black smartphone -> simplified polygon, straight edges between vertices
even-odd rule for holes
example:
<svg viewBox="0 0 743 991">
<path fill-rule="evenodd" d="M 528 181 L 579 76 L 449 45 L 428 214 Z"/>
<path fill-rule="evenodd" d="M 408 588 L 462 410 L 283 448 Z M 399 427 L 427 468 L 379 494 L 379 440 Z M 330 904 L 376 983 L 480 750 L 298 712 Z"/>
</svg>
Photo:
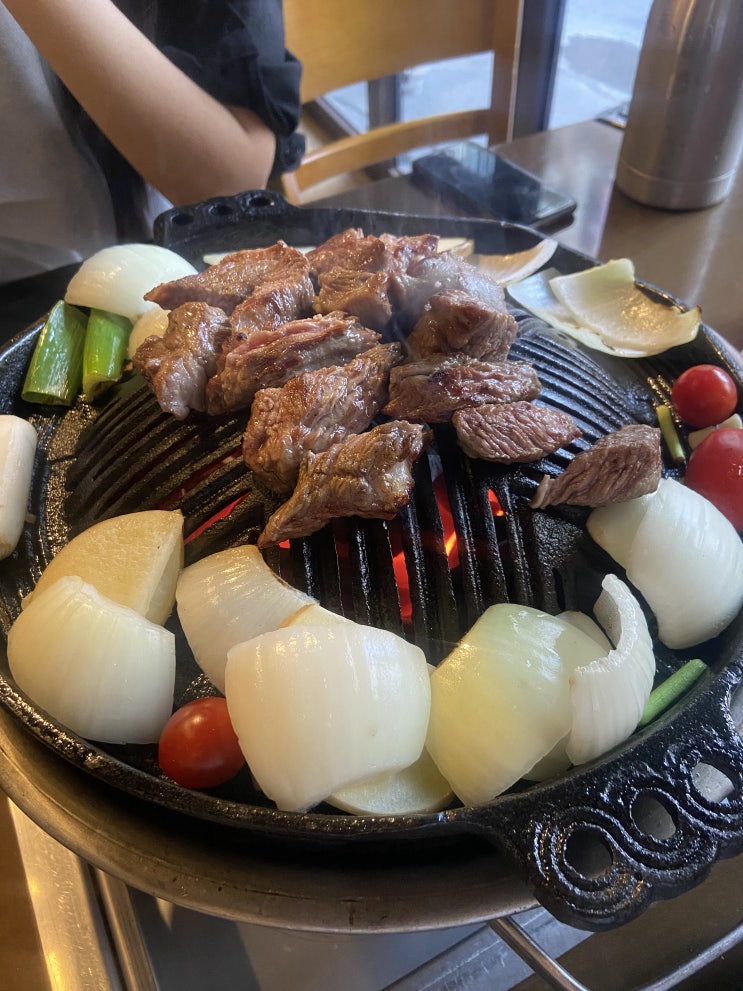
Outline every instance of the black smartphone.
<svg viewBox="0 0 743 991">
<path fill-rule="evenodd" d="M 545 185 L 540 179 L 492 151 L 474 143 L 462 143 L 432 152 L 412 162 L 412 178 L 462 209 L 479 216 L 508 221 L 542 229 L 564 225 L 569 222 L 577 203 L 570 197 Z"/>
</svg>

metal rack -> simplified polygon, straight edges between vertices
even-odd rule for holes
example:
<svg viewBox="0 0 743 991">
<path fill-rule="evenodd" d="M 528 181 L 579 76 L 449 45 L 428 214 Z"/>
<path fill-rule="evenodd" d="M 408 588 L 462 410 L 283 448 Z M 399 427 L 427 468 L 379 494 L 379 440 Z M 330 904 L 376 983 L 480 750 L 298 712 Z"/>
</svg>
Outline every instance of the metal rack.
<svg viewBox="0 0 743 991">
<path fill-rule="evenodd" d="M 739 971 L 743 950 L 743 858 L 719 862 L 704 883 L 687 894 L 650 908 L 642 917 L 621 928 L 594 935 L 562 924 L 541 908 L 531 909 L 442 936 L 443 950 L 431 953 L 434 942 L 420 951 L 427 958 L 392 981 L 363 985 L 382 991 L 544 991 L 547 987 L 561 991 L 662 991 L 676 987 L 689 991 L 704 987 L 727 988 L 725 973 Z M 251 957 L 250 948 L 267 935 L 260 928 L 189 912 L 190 933 L 204 930 L 203 946 L 173 945 L 164 954 L 163 930 L 153 934 L 151 919 L 157 900 L 90 866 L 34 825 L 24 814 L 13 807 L 13 819 L 27 876 L 45 959 L 54 962 L 56 982 L 72 991 L 170 991 L 171 986 L 185 987 L 169 983 L 168 954 L 186 955 L 185 967 L 194 971 L 194 987 L 200 986 L 197 957 L 219 932 L 230 941 L 239 937 L 241 926 L 249 931 L 241 945 L 243 972 L 233 972 L 231 986 L 261 991 L 274 981 L 286 982 L 286 975 L 270 976 L 270 955 L 278 946 L 302 959 L 297 962 L 309 975 L 320 968 L 322 955 L 331 946 L 337 952 L 338 940 L 324 943 L 310 933 L 293 946 L 297 933 L 273 931 L 258 963 Z M 389 969 L 394 969 L 396 948 L 421 934 L 383 934 L 365 948 L 374 955 L 387 954 Z M 360 989 L 365 979 L 360 971 L 354 972 L 354 987 Z M 322 987 L 333 990 L 332 977 L 327 975 Z M 349 935 L 348 941 L 374 938 Z M 287 991 L 293 991 L 291 984 L 277 983 Z"/>
</svg>

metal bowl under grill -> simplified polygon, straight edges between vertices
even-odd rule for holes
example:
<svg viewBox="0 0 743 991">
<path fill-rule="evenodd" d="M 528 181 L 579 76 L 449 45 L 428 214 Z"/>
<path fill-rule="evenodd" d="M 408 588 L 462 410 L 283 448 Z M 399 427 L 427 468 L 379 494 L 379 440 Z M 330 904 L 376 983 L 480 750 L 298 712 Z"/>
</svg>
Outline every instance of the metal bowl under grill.
<svg viewBox="0 0 743 991">
<path fill-rule="evenodd" d="M 639 914 L 653 900 L 681 893 L 703 878 L 716 860 L 743 848 L 743 745 L 734 725 L 733 698 L 743 676 L 743 615 L 718 638 L 694 650 L 710 668 L 683 702 L 601 760 L 543 784 L 517 787 L 487 805 L 402 817 L 355 817 L 322 806 L 306 814 L 279 812 L 253 787 L 247 770 L 222 788 L 204 794 L 185 790 L 164 777 L 157 766 L 155 748 L 100 746 L 77 738 L 35 707 L 15 686 L 4 655 L 0 660 L 0 700 L 7 711 L 48 748 L 97 780 L 171 813 L 247 834 L 291 856 L 320 852 L 350 865 L 371 855 L 398 858 L 463 844 L 492 844 L 507 855 L 543 904 L 564 921 L 593 930 L 614 926 Z M 569 608 L 591 613 L 604 574 L 617 566 L 585 535 L 585 510 L 565 506 L 536 513 L 527 506 L 542 473 L 560 473 L 572 456 L 564 451 L 531 465 L 502 467 L 464 457 L 447 425 L 435 428 L 435 446 L 416 464 L 414 496 L 409 506 L 392 522 L 349 519 L 266 554 L 266 559 L 287 581 L 319 599 L 329 609 L 413 639 L 435 663 L 492 602 L 513 601 L 554 613 Z M 27 527 L 16 554 L 0 566 L 0 616 L 5 633 L 44 566 L 75 533 L 106 517 L 147 508 L 181 508 L 185 516 L 186 563 L 233 544 L 254 541 L 278 501 L 251 478 L 239 455 L 246 415 L 215 420 L 196 414 L 181 422 L 162 412 L 141 379 L 130 376 L 98 407 L 80 402 L 67 412 L 25 405 L 17 396 L 41 323 L 13 340 L 0 357 L 2 410 L 28 417 L 39 431 L 39 450 L 32 494 L 35 523 Z M 651 359 L 626 361 L 587 353 L 524 313 L 517 313 L 522 331 L 511 353 L 534 364 L 543 385 L 542 400 L 569 413 L 583 430 L 583 446 L 628 422 L 655 423 L 654 407 L 682 369 L 696 362 L 726 365 L 743 391 L 743 371 L 725 342 L 706 327 L 695 342 Z M 280 238 L 296 245 L 314 243 L 345 227 L 360 226 L 367 232 L 463 234 L 474 238 L 481 253 L 520 250 L 539 238 L 529 230 L 496 222 L 425 218 L 291 207 L 275 195 L 261 192 L 165 214 L 156 227 L 157 239 L 200 264 L 204 253 L 268 244 Z M 196 666 L 175 617 L 169 622 L 178 643 L 177 705 L 213 690 Z M 692 655 L 657 646 L 659 675 L 667 675 Z M 553 262 L 563 273 L 588 266 L 591 261 L 559 247 Z M 445 540 L 456 536 L 456 562 L 447 555 Z"/>
</svg>

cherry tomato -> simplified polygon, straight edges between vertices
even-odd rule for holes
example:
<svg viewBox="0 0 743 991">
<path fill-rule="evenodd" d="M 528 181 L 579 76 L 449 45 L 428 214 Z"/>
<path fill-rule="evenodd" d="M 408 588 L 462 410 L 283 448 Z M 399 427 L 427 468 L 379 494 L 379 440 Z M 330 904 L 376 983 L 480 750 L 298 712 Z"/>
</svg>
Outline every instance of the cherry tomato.
<svg viewBox="0 0 743 991">
<path fill-rule="evenodd" d="M 225 698 L 220 697 L 205 697 L 188 703 L 174 712 L 164 727 L 159 740 L 158 759 L 161 769 L 175 781 L 185 787 L 199 789 L 214 787 L 232 779 L 245 764 L 245 759 L 240 749 L 237 737 L 231 723 Z"/>
<path fill-rule="evenodd" d="M 687 485 L 710 500 L 730 521 L 738 532 L 743 532 L 743 430 L 735 428 L 720 428 L 711 432 L 694 450 L 687 465 L 686 480 Z"/>
<path fill-rule="evenodd" d="M 684 422 L 694 427 L 701 428 L 719 424 L 735 411 L 738 399 L 736 384 L 726 370 L 718 366 L 707 364 L 700 364 L 686 369 L 676 380 L 672 388 L 672 402 L 678 414 Z"/>
</svg>

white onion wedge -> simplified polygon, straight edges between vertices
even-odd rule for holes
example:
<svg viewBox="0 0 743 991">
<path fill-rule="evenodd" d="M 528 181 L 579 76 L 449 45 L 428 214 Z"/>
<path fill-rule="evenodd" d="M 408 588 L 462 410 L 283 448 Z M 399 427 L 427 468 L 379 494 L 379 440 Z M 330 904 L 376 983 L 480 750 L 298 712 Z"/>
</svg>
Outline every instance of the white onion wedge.
<svg viewBox="0 0 743 991">
<path fill-rule="evenodd" d="M 711 433 L 720 428 L 724 428 L 743 429 L 743 420 L 739 414 L 735 413 L 718 424 L 708 427 L 692 431 L 688 434 L 687 439 L 689 446 L 693 450 Z"/>
<path fill-rule="evenodd" d="M 550 287 L 557 298 L 580 323 L 597 333 L 606 346 L 616 349 L 635 349 L 647 355 L 659 353 L 677 345 L 692 341 L 700 328 L 700 312 L 698 308 L 682 311 L 679 307 L 652 300 L 635 283 L 634 267 L 630 259 L 617 259 L 573 274 L 555 277 L 550 280 Z"/>
<path fill-rule="evenodd" d="M 491 605 L 431 676 L 431 713 L 426 745 L 438 768 L 465 805 L 488 802 L 520 779 L 570 732 L 572 716 L 569 697 L 568 678 L 573 668 L 590 662 L 605 653 L 597 642 L 573 624 L 531 608 L 509 604 Z"/>
<path fill-rule="evenodd" d="M 437 249 L 438 253 L 449 252 L 467 258 L 473 256 L 475 244 L 473 239 L 465 237 L 452 236 L 450 237 L 439 237 Z"/>
<path fill-rule="evenodd" d="M 52 584 L 25 608 L 10 629 L 8 639 L 8 661 L 12 675 L 20 688 L 41 708 L 78 735 L 88 739 L 117 744 L 156 742 L 172 711 L 175 673 L 175 642 L 173 634 L 130 609 L 100 595 L 95 588 L 76 576 L 67 576 Z"/>
<path fill-rule="evenodd" d="M 10 414 L 0 415 L 0 559 L 5 559 L 14 551 L 22 534 L 27 512 L 37 441 L 36 429 L 26 420 Z"/>
<path fill-rule="evenodd" d="M 454 796 L 451 787 L 441 774 L 425 748 L 419 758 L 410 766 L 398 771 L 387 772 L 361 782 L 340 788 L 326 799 L 328 803 L 347 812 L 359 815 L 406 815 L 444 809 Z M 327 610 L 317 602 L 301 608 L 283 623 L 281 627 L 353 624 L 352 620 Z M 433 666 L 429 664 L 429 671 L 434 671 Z"/>
<path fill-rule="evenodd" d="M 508 286 L 508 294 L 517 305 L 538 317 L 556 329 L 591 349 L 622 357 L 642 357 L 644 352 L 629 348 L 615 348 L 607 346 L 598 333 L 583 324 L 560 303 L 550 287 L 550 280 L 560 274 L 556 269 L 550 268 L 532 275 L 517 283 Z"/>
<path fill-rule="evenodd" d="M 527 278 L 548 263 L 556 251 L 557 241 L 548 238 L 540 241 L 531 248 L 509 254 L 495 255 L 473 254 L 470 260 L 477 267 L 485 272 L 494 280 L 504 286 L 509 286 Z"/>
<path fill-rule="evenodd" d="M 430 706 L 430 680 L 423 651 L 394 634 L 355 624 L 339 624 L 311 627 L 294 627 L 267 633 L 232 648 L 228 655 L 225 692 L 231 719 L 250 769 L 263 791 L 284 811 L 304 811 L 344 786 L 411 765 L 422 753 Z"/>
<path fill-rule="evenodd" d="M 626 585 L 613 574 L 607 574 L 602 584 L 602 591 L 594 607 L 597 619 L 615 646 L 608 654 L 573 670 L 570 679 L 570 693 L 573 716 L 571 732 L 566 744 L 566 753 L 572 764 L 580 764 L 598 757 L 626 739 L 636 728 L 652 689 L 656 666 L 651 637 L 641 607 Z"/>
<path fill-rule="evenodd" d="M 176 582 L 183 564 L 183 516 L 180 510 L 144 510 L 139 512 L 111 517 L 94 524 L 72 538 L 49 563 L 43 571 L 33 591 L 24 600 L 23 609 L 48 587 L 63 576 L 76 575 L 92 585 L 104 596 L 135 610 L 154 623 L 163 624 L 171 612 L 175 599 Z"/>
<path fill-rule="evenodd" d="M 357 783 L 342 787 L 327 797 L 326 801 L 337 808 L 358 815 L 409 815 L 418 813 L 438 811 L 449 805 L 454 796 L 450 785 L 439 771 L 425 746 L 418 759 L 408 767 L 381 774 Z M 428 664 L 429 677 L 435 669 L 434 665 Z"/>
<path fill-rule="evenodd" d="M 289 616 L 280 624 L 281 628 L 286 628 L 292 626 L 317 626 L 343 624 L 353 624 L 352 620 L 327 609 L 315 601 L 302 606 L 294 613 Z"/>
<path fill-rule="evenodd" d="M 358 815 L 408 815 L 442 810 L 451 802 L 453 795 L 451 787 L 441 774 L 425 747 L 417 761 L 402 770 L 390 772 L 338 789 L 326 799 L 328 803 L 344 811 Z"/>
<path fill-rule="evenodd" d="M 633 265 L 628 259 L 621 259 L 568 276 L 561 276 L 556 269 L 546 269 L 508 287 L 508 292 L 515 303 L 588 348 L 621 357 L 641 357 L 655 354 L 695 338 L 700 325 L 700 313 L 698 308 L 686 311 L 651 299 L 635 285 Z"/>
<path fill-rule="evenodd" d="M 580 764 L 599 756 L 628 737 L 636 727 L 652 688 L 655 666 L 652 642 L 641 607 L 626 585 L 612 574 L 605 576 L 601 593 L 594 607 L 594 611 L 602 626 L 584 613 L 572 611 L 560 614 L 560 618 L 574 624 L 596 640 L 605 653 L 587 664 L 574 668 L 569 678 L 572 721 L 570 733 L 560 741 L 547 756 L 523 776 L 528 780 L 541 781 L 563 773 L 572 764 Z"/>
<path fill-rule="evenodd" d="M 196 272 L 194 266 L 180 255 L 159 245 L 132 243 L 112 246 L 102 249 L 84 261 L 69 283 L 65 295 L 65 301 L 71 304 L 105 310 L 128 317 L 134 324 L 140 315 L 157 304 L 144 300 L 144 295 L 160 283 L 177 279 Z"/>
<path fill-rule="evenodd" d="M 127 355 L 132 358 L 140 344 L 150 336 L 162 337 L 167 329 L 169 312 L 158 305 L 153 304 L 151 308 L 146 310 L 135 322 L 129 337 Z"/>
<path fill-rule="evenodd" d="M 185 568 L 180 575 L 176 589 L 177 610 L 183 629 L 196 661 L 218 690 L 224 692 L 227 651 L 237 644 L 277 628 L 301 607 L 315 602 L 311 597 L 288 585 L 266 564 L 261 553 L 255 545 L 240 545 L 208 556 Z"/>
<path fill-rule="evenodd" d="M 681 649 L 701 643 L 719 634 L 743 608 L 743 543 L 730 522 L 705 498 L 673 479 L 662 479 L 656 491 L 637 500 L 593 510 L 587 521 L 588 533 L 625 568 L 628 580 L 643 596 L 657 619 L 659 639 L 671 649 Z"/>
</svg>

